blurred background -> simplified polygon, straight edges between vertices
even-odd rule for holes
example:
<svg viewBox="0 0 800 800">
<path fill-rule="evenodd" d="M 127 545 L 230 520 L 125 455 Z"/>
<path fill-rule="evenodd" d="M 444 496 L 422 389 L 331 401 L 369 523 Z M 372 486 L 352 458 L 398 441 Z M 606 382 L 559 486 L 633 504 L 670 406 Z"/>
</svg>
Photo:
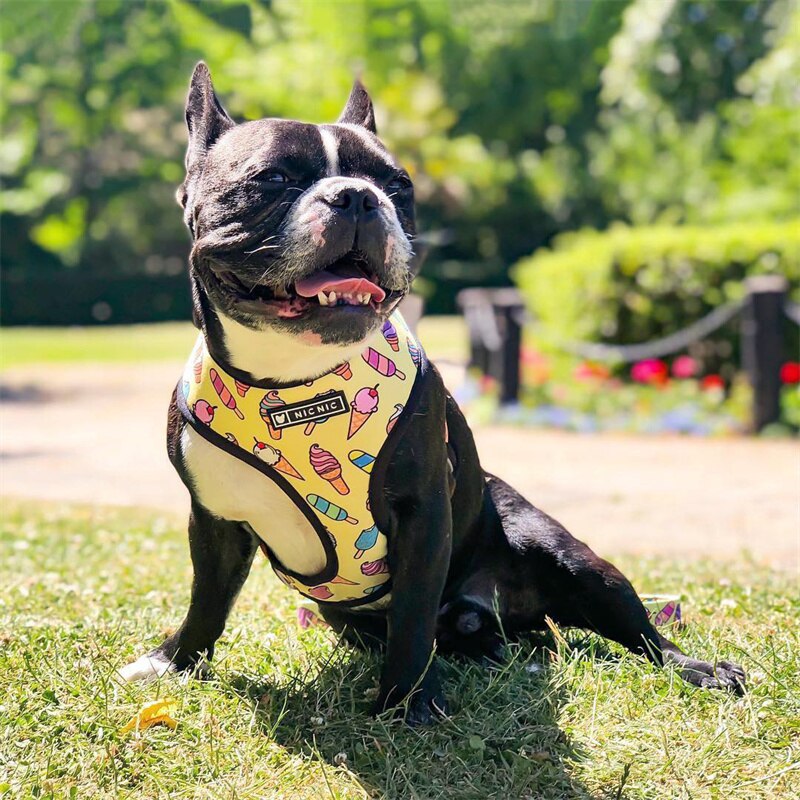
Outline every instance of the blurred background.
<svg viewBox="0 0 800 800">
<path fill-rule="evenodd" d="M 185 265 L 189 242 L 174 195 L 182 176 L 186 136 L 183 109 L 190 72 L 200 58 L 209 63 L 222 104 L 239 120 L 273 115 L 317 122 L 336 120 L 356 74 L 362 77 L 375 102 L 379 132 L 414 176 L 424 264 L 414 289 L 426 304 L 419 333 L 474 425 L 486 424 L 486 459 L 507 452 L 500 424 L 587 433 L 795 436 L 800 419 L 800 205 L 800 4 L 791 0 L 511 0 L 294 2 L 289 0 L 27 0 L 2 3 L 1 289 L 5 453 L 4 492 L 33 492 L 42 470 L 59 474 L 49 490 L 64 498 L 98 493 L 120 503 L 175 496 L 161 453 L 162 409 L 193 336 Z M 600 464 L 607 456 L 602 438 L 548 439 L 540 432 L 509 476 L 571 515 L 575 465 L 595 440 Z M 661 440 L 651 445 L 624 445 L 601 493 L 623 484 L 633 499 L 642 479 L 637 459 L 662 460 L 669 447 Z M 654 493 L 684 464 L 735 466 L 732 457 L 682 446 L 651 476 Z M 564 482 L 550 494 L 531 468 L 529 452 L 569 452 L 564 457 Z M 107 442 L 117 437 L 120 416 L 126 418 L 128 467 L 110 465 Z M 791 472 L 781 485 L 797 501 L 797 461 L 769 456 Z M 60 430 L 68 419 L 75 450 L 54 441 L 43 414 Z M 743 481 L 755 457 L 744 444 L 741 452 Z M 594 457 L 586 456 L 587 481 L 597 480 Z M 787 506 L 786 535 L 800 523 Z M 135 488 L 143 473 L 154 476 L 144 491 Z M 579 524 L 598 518 L 592 504 Z M 80 443 L 97 442 L 91 458 Z M 720 503 L 731 493 L 720 483 Z"/>
</svg>

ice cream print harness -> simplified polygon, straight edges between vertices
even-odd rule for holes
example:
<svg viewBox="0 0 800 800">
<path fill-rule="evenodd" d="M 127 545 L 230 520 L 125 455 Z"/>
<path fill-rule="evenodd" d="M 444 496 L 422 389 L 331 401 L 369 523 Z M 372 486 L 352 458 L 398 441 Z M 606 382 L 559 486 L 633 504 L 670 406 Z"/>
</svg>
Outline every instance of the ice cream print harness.
<svg viewBox="0 0 800 800">
<path fill-rule="evenodd" d="M 204 438 L 267 475 L 290 497 L 319 537 L 327 557 L 324 569 L 315 576 L 302 576 L 287 569 L 265 548 L 275 571 L 283 582 L 315 601 L 351 605 L 373 602 L 390 590 L 386 536 L 375 520 L 385 519 L 383 508 L 383 472 L 394 445 L 393 429 L 414 404 L 425 361 L 424 353 L 397 311 L 370 340 L 360 356 L 307 383 L 276 388 L 250 386 L 235 379 L 211 358 L 201 335 L 182 375 L 177 394 L 178 404 L 187 422 Z"/>
</svg>

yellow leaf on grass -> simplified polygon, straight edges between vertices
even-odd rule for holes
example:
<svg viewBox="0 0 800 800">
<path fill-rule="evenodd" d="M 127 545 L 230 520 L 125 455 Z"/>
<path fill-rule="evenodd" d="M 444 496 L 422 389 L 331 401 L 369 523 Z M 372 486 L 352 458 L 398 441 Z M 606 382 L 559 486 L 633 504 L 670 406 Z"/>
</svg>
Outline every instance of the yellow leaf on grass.
<svg viewBox="0 0 800 800">
<path fill-rule="evenodd" d="M 174 730 L 178 724 L 171 716 L 177 709 L 177 701 L 172 698 L 166 698 L 143 706 L 129 722 L 119 732 L 126 733 L 132 730 L 143 730 L 157 724 L 163 724 Z"/>
</svg>

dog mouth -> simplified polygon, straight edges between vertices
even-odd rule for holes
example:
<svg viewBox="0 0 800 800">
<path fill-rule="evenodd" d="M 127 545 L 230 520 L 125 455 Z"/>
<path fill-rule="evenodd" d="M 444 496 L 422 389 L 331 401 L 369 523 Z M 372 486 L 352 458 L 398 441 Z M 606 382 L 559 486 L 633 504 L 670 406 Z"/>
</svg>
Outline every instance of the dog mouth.
<svg viewBox="0 0 800 800">
<path fill-rule="evenodd" d="M 240 304 L 285 318 L 299 317 L 312 310 L 357 309 L 377 311 L 401 297 L 404 293 L 381 286 L 377 275 L 370 269 L 367 258 L 357 251 L 352 251 L 326 267 L 285 286 L 270 286 L 263 283 L 250 283 L 232 271 L 218 272 L 218 278 L 225 288 Z"/>
</svg>

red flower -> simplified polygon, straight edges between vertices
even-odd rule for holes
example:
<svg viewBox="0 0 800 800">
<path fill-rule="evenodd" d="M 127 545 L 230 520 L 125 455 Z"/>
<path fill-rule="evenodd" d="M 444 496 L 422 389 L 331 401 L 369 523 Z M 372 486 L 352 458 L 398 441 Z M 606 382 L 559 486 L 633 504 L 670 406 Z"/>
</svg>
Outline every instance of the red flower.
<svg viewBox="0 0 800 800">
<path fill-rule="evenodd" d="M 800 362 L 787 362 L 781 366 L 780 375 L 781 382 L 785 384 L 795 384 L 800 383 Z"/>
<path fill-rule="evenodd" d="M 702 379 L 701 384 L 701 388 L 704 390 L 721 390 L 725 388 L 725 383 L 722 377 L 717 374 L 709 374 Z"/>
<path fill-rule="evenodd" d="M 610 371 L 605 365 L 591 362 L 583 362 L 574 369 L 574 377 L 578 380 L 590 381 L 595 379 L 600 380 L 606 380 L 610 375 Z"/>
<path fill-rule="evenodd" d="M 687 355 L 682 355 L 674 360 L 672 366 L 672 373 L 674 377 L 682 379 L 690 378 L 696 374 L 698 370 L 698 363 L 691 357 Z"/>
<path fill-rule="evenodd" d="M 666 382 L 668 378 L 668 370 L 667 366 L 663 361 L 656 359 L 647 359 L 637 362 L 631 369 L 631 376 L 634 381 L 641 383 L 658 384 L 662 384 Z"/>
</svg>

